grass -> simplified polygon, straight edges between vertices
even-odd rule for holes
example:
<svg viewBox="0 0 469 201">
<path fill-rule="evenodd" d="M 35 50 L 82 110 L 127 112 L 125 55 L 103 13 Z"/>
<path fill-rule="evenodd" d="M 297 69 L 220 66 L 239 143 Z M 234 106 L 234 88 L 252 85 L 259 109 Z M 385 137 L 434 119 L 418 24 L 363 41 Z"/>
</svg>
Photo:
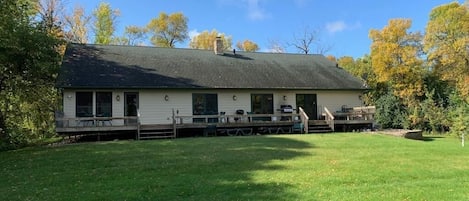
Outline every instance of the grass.
<svg viewBox="0 0 469 201">
<path fill-rule="evenodd" d="M 170 140 L 138 141 L 121 141 L 77 144 L 58 147 L 47 147 L 31 148 L 0 153 L 0 200 L 469 200 L 469 148 L 461 148 L 459 140 L 451 137 L 429 138 L 425 141 L 416 141 L 392 136 L 348 133 L 344 134 L 312 135 L 290 135 L 239 137 L 193 138 Z"/>
</svg>

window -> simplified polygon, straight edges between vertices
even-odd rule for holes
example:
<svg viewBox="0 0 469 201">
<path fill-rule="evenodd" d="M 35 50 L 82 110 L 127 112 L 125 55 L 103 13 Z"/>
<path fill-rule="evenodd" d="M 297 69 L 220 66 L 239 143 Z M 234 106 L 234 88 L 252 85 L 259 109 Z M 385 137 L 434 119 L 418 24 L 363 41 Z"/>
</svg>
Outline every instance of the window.
<svg viewBox="0 0 469 201">
<path fill-rule="evenodd" d="M 217 94 L 193 94 L 193 115 L 217 115 L 218 113 L 218 107 Z"/>
<path fill-rule="evenodd" d="M 112 117 L 112 92 L 96 92 L 96 116 L 99 117 Z"/>
<path fill-rule="evenodd" d="M 193 94 L 193 115 L 217 115 L 218 113 L 218 107 L 217 94 Z M 194 118 L 193 121 L 196 122 L 206 122 L 205 118 Z M 218 118 L 208 118 L 208 122 L 213 123 L 218 121 Z"/>
<path fill-rule="evenodd" d="M 251 94 L 251 104 L 252 112 L 255 114 L 272 114 L 274 113 L 273 108 L 273 94 Z"/>
<path fill-rule="evenodd" d="M 93 117 L 93 112 L 92 114 L 93 106 L 93 93 L 91 92 L 76 92 L 76 117 Z"/>
</svg>

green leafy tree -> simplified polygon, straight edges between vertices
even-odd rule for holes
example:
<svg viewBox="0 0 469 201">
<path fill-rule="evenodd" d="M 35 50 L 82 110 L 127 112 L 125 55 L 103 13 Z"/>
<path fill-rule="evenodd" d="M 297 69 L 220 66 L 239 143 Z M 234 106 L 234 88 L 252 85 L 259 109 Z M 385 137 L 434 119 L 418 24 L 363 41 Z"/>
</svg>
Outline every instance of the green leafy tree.
<svg viewBox="0 0 469 201">
<path fill-rule="evenodd" d="M 378 124 L 383 128 L 403 128 L 409 124 L 408 119 L 408 112 L 405 106 L 402 102 L 402 100 L 393 93 L 391 89 L 387 93 L 379 97 L 376 101 L 376 110 L 375 119 Z"/>
<path fill-rule="evenodd" d="M 220 33 L 215 29 L 210 32 L 206 30 L 195 36 L 191 39 L 189 46 L 194 49 L 198 49 L 213 50 L 214 48 L 214 41 L 215 41 L 218 36 L 222 39 L 223 43 L 224 50 L 231 50 L 232 44 L 232 37 L 227 35 L 223 33 Z"/>
<path fill-rule="evenodd" d="M 450 112 L 451 120 L 451 125 L 450 129 L 452 133 L 463 138 L 464 141 L 464 137 L 468 132 L 469 134 L 469 98 L 465 97 L 463 98 L 456 94 L 453 94 L 450 99 L 452 104 Z"/>
<path fill-rule="evenodd" d="M 33 21 L 33 19 L 44 19 L 36 16 L 38 13 L 35 2 L 21 1 L 0 0 L 0 45 L 0 143 L 0 149 L 13 148 L 26 145 L 34 142 L 54 135 L 52 122 L 57 99 L 57 93 L 54 87 L 54 81 L 57 74 L 60 57 L 59 51 L 62 44 L 57 35 L 50 32 L 50 27 L 47 22 L 41 21 Z"/>
<path fill-rule="evenodd" d="M 448 113 L 448 111 L 447 107 L 445 107 L 444 103 L 440 102 L 439 100 L 434 98 L 435 96 L 435 91 L 433 90 L 431 91 L 426 93 L 426 98 L 422 101 L 421 105 L 423 116 L 425 120 L 426 124 L 424 129 L 440 133 L 446 131 L 449 127 L 450 126 L 447 113 Z"/>
<path fill-rule="evenodd" d="M 155 46 L 162 47 L 167 47 L 174 48 L 176 43 L 180 42 L 184 42 L 188 37 L 188 25 L 187 27 L 188 19 L 181 13 L 174 13 L 169 15 L 163 12 L 161 12 L 158 17 L 151 20 L 147 26 L 148 32 L 152 35 L 150 39 L 151 43 Z"/>
<path fill-rule="evenodd" d="M 112 9 L 109 3 L 101 2 L 98 6 L 94 11 L 93 13 L 94 19 L 94 24 L 93 29 L 95 33 L 95 38 L 94 42 L 97 44 L 110 44 L 113 42 L 114 38 L 114 34 L 116 27 L 116 20 L 117 18 L 120 14 L 118 10 L 116 10 Z"/>
</svg>

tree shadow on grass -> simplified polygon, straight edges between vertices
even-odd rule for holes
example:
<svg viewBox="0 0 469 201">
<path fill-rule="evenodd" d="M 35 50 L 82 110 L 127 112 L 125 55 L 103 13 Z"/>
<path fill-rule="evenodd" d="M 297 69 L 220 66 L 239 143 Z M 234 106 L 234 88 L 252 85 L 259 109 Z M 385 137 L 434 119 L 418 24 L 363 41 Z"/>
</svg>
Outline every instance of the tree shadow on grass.
<svg viewBox="0 0 469 201">
<path fill-rule="evenodd" d="M 432 141 L 436 141 L 434 140 L 445 138 L 445 136 L 423 136 L 422 142 L 423 141 L 430 142 Z"/>
<path fill-rule="evenodd" d="M 300 198 L 292 192 L 298 187 L 290 181 L 295 179 L 289 174 L 288 162 L 296 158 L 311 155 L 312 144 L 289 137 L 279 136 L 257 136 L 251 137 L 188 138 L 172 140 L 135 142 L 123 141 L 74 145 L 40 151 L 35 154 L 36 160 L 48 161 L 46 172 L 61 173 L 57 175 L 47 174 L 47 184 L 41 183 L 35 195 L 38 199 L 47 199 L 54 195 L 57 200 L 73 200 L 74 198 L 102 200 L 295 200 Z M 48 191 L 40 192 L 43 185 L 51 186 Z M 56 186 L 61 186 L 61 189 L 52 189 Z"/>
<path fill-rule="evenodd" d="M 193 200 L 276 200 L 295 199 L 296 195 L 289 193 L 287 189 L 292 188 L 292 184 L 275 177 L 278 173 L 287 171 L 287 167 L 281 164 L 283 161 L 287 161 L 297 157 L 304 156 L 309 154 L 303 149 L 313 148 L 311 144 L 289 138 L 273 137 L 242 137 L 238 138 L 218 138 L 202 139 L 192 140 L 190 148 L 181 152 L 175 156 L 168 156 L 171 160 L 186 161 L 179 165 L 179 170 L 173 172 L 173 176 L 167 181 L 161 181 L 171 186 L 177 186 L 178 192 L 187 192 L 178 194 L 163 189 L 157 194 L 164 199 Z"/>
</svg>

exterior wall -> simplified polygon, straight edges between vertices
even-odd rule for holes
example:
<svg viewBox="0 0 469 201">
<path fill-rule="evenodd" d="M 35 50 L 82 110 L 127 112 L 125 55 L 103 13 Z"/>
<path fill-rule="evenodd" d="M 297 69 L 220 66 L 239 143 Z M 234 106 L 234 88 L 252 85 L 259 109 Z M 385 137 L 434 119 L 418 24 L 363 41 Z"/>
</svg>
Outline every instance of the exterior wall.
<svg viewBox="0 0 469 201">
<path fill-rule="evenodd" d="M 139 104 L 140 120 L 142 124 L 168 124 L 172 123 L 172 115 L 173 109 L 180 116 L 192 116 L 192 93 L 214 93 L 218 95 L 218 112 L 224 112 L 228 115 L 233 115 L 239 109 L 249 112 L 251 111 L 251 94 L 273 94 L 274 113 L 279 113 L 280 105 L 291 105 L 296 109 L 296 94 L 317 94 L 317 111 L 319 116 L 323 111 L 323 107 L 327 107 L 331 112 L 340 111 L 343 105 L 350 107 L 363 105 L 358 97 L 363 93 L 360 91 L 338 91 L 290 90 L 127 90 L 113 90 L 112 113 L 113 117 L 124 117 L 125 92 L 139 92 Z M 74 118 L 76 114 L 75 107 L 76 101 L 75 90 L 64 90 L 63 107 L 65 118 Z M 118 120 L 113 120 L 112 125 L 122 125 L 124 121 Z M 81 91 L 110 91 L 108 90 L 78 90 Z M 95 113 L 96 104 L 93 100 L 93 113 Z M 165 96 L 168 96 L 168 100 L 165 100 Z M 95 92 L 93 98 L 95 101 Z M 232 98 L 236 95 L 236 99 Z"/>
<path fill-rule="evenodd" d="M 357 106 L 361 106 L 363 105 L 362 100 L 361 101 L 359 97 L 363 93 L 359 91 L 320 91 L 322 92 L 318 93 L 317 99 L 318 103 L 318 114 L 324 113 L 323 112 L 323 108 L 326 107 L 328 108 L 330 112 L 341 111 L 342 107 L 342 106 L 351 107 Z"/>
<path fill-rule="evenodd" d="M 76 118 L 76 92 L 80 91 L 85 92 L 93 92 L 93 115 L 96 115 L 96 92 L 103 91 L 109 92 L 110 91 L 112 92 L 112 117 L 124 117 L 124 97 L 122 91 L 105 90 L 68 90 L 68 89 L 63 91 L 63 108 L 64 118 Z M 123 120 L 113 120 L 112 125 L 123 125 Z M 72 127 L 76 122 L 69 122 Z"/>
<path fill-rule="evenodd" d="M 73 91 L 65 90 L 63 93 L 63 107 L 64 117 L 67 118 L 74 118 L 76 113 L 76 102 L 75 91 Z"/>
</svg>

